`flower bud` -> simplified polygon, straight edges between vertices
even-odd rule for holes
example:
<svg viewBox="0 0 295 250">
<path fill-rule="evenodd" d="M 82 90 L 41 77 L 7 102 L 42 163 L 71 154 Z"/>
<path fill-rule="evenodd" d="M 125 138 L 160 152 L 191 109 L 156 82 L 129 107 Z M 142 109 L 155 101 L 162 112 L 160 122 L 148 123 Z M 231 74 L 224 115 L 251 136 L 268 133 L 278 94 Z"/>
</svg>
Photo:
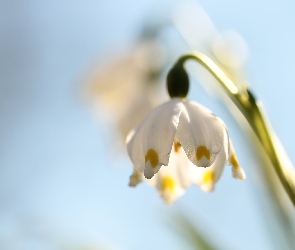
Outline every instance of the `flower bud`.
<svg viewBox="0 0 295 250">
<path fill-rule="evenodd" d="M 182 63 L 178 63 L 173 66 L 173 67 L 169 72 L 167 76 L 167 86 L 168 92 L 171 98 L 175 97 L 184 98 L 187 96 L 189 88 L 189 80 L 188 75 L 184 68 Z"/>
</svg>

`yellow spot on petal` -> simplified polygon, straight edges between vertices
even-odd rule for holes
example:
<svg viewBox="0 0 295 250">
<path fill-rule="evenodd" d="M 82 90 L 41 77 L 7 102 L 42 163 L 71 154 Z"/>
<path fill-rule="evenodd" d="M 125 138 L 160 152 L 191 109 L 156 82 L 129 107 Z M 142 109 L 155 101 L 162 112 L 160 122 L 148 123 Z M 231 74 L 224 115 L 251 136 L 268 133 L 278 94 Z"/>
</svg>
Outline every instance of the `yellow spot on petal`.
<svg viewBox="0 0 295 250">
<path fill-rule="evenodd" d="M 199 146 L 196 151 L 197 151 L 196 153 L 196 157 L 198 161 L 204 156 L 205 157 L 209 160 L 210 160 L 210 153 L 209 149 L 205 146 Z"/>
<path fill-rule="evenodd" d="M 159 160 L 158 153 L 153 149 L 149 149 L 145 156 L 145 162 L 150 161 L 151 166 L 152 168 L 156 168 L 157 164 L 158 166 Z"/>
<path fill-rule="evenodd" d="M 174 139 L 174 145 L 173 143 L 174 147 L 174 151 L 175 153 L 179 153 L 179 151 L 181 147 L 181 143 L 175 138 Z"/>
<path fill-rule="evenodd" d="M 240 167 L 237 159 L 235 154 L 232 154 L 230 158 L 230 162 L 232 165 L 234 169 L 239 169 L 239 167 Z"/>
<path fill-rule="evenodd" d="M 175 181 L 172 177 L 168 176 L 163 176 L 162 179 L 161 187 L 162 191 L 165 191 L 163 192 L 168 191 L 173 192 L 175 188 Z"/>
<path fill-rule="evenodd" d="M 215 173 L 211 170 L 206 170 L 203 175 L 202 181 L 205 185 L 205 183 L 207 184 L 213 182 L 214 182 L 215 178 Z"/>
</svg>

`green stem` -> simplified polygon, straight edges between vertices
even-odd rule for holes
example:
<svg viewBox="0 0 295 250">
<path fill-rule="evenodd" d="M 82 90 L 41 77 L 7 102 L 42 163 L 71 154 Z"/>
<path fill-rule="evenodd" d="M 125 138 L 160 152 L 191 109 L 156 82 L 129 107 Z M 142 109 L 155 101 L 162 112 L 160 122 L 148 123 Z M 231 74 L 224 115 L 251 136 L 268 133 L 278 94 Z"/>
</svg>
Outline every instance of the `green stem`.
<svg viewBox="0 0 295 250">
<path fill-rule="evenodd" d="M 226 75 L 211 59 L 199 52 L 195 52 L 195 53 L 184 55 L 178 60 L 177 64 L 183 65 L 186 60 L 192 59 L 198 62 L 210 72 L 221 85 L 231 99 L 245 117 L 251 127 L 259 140 L 268 156 L 277 175 L 284 189 L 295 207 L 295 179 L 294 168 L 284 151 L 276 136 L 267 122 L 260 105 L 250 90 L 246 89 L 241 92 L 240 93 L 237 87 Z"/>
</svg>

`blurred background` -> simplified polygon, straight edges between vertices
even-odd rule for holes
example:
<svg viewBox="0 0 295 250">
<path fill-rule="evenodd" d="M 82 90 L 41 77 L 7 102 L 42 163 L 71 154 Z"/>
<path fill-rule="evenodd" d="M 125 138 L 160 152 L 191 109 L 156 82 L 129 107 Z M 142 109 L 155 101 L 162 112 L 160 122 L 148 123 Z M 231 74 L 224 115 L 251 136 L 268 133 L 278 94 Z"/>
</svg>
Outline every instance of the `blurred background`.
<svg viewBox="0 0 295 250">
<path fill-rule="evenodd" d="M 247 132 L 236 120 L 223 101 L 217 87 L 207 73 L 194 63 L 187 63 L 192 83 L 189 98 L 206 106 L 225 121 L 241 164 L 248 177 L 242 182 L 232 179 L 230 168 L 226 168 L 213 193 L 204 193 L 196 187 L 190 187 L 184 196 L 168 207 L 158 196 L 156 190 L 144 183 L 134 189 L 127 186 L 133 167 L 124 146 L 125 136 L 154 106 L 168 100 L 165 87 L 165 75 L 170 67 L 181 54 L 193 50 L 198 50 L 207 54 L 225 70 L 238 86 L 249 85 L 263 103 L 274 128 L 292 162 L 295 162 L 293 146 L 295 121 L 294 117 L 295 47 L 294 19 L 295 3 L 289 0 L 275 1 L 235 1 L 231 0 L 205 1 L 148 0 L 144 1 L 90 1 L 40 1 L 0 0 L 0 248 L 5 250 L 98 249 L 172 249 L 294 249 L 294 212 L 288 201 L 282 205 L 284 212 L 275 209 L 273 197 L 260 170 L 261 162 Z M 214 246 L 199 245 L 188 238 L 199 238 Z"/>
</svg>

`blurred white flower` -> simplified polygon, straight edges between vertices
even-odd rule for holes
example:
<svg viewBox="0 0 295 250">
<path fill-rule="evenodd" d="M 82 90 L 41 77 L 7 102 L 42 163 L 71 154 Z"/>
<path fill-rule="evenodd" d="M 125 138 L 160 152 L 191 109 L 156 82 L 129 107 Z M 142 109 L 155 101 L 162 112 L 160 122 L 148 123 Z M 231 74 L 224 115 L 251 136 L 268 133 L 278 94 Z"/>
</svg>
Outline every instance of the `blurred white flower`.
<svg viewBox="0 0 295 250">
<path fill-rule="evenodd" d="M 134 171 L 130 178 L 129 186 L 135 186 L 144 179 L 143 174 L 149 183 L 157 188 L 159 193 L 167 203 L 171 203 L 176 199 L 183 194 L 188 186 L 192 182 L 200 186 L 203 191 L 211 191 L 218 180 L 226 163 L 232 165 L 233 177 L 240 179 L 245 179 L 245 174 L 243 170 L 239 165 L 225 125 L 221 119 L 217 117 L 209 110 L 196 102 L 185 100 L 178 98 L 172 98 L 171 100 L 155 108 L 135 129 L 130 132 L 126 140 L 128 153 L 134 166 Z"/>
<path fill-rule="evenodd" d="M 125 140 L 127 134 L 154 106 L 158 104 L 161 98 L 158 89 L 160 76 L 165 60 L 165 54 L 161 44 L 154 39 L 143 39 L 134 46 L 132 50 L 123 54 L 116 53 L 115 58 L 110 57 L 109 62 L 104 64 L 103 66 L 95 70 L 86 78 L 86 96 L 93 104 L 98 117 L 104 116 L 116 124 L 119 130 L 123 140 Z"/>
<path fill-rule="evenodd" d="M 238 86 L 244 84 L 245 80 L 245 66 L 249 52 L 248 45 L 242 36 L 235 31 L 229 30 L 219 31 L 210 17 L 202 7 L 195 1 L 189 0 L 184 0 L 175 9 L 172 19 L 175 26 L 183 37 L 191 49 L 199 51 L 204 53 L 217 63 L 228 75 Z M 197 79 L 202 78 L 206 78 L 206 82 L 211 78 L 206 74 L 198 72 Z"/>
</svg>

